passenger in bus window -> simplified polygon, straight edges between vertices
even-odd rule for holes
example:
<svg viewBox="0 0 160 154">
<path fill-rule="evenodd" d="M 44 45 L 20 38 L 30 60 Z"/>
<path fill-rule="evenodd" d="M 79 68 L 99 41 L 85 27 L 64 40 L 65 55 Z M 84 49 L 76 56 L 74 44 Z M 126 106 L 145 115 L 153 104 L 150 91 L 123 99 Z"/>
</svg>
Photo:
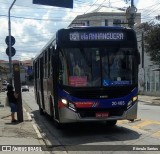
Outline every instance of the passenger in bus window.
<svg viewBox="0 0 160 154">
<path fill-rule="evenodd" d="M 121 51 L 118 51 L 115 55 L 111 54 L 110 57 L 110 74 L 111 80 L 116 80 L 120 78 L 121 77 L 122 65 L 121 63 L 123 58 L 123 55 Z"/>
<path fill-rule="evenodd" d="M 73 69 L 73 72 L 74 76 L 80 76 L 81 74 L 81 69 L 78 64 L 76 64 Z"/>
<path fill-rule="evenodd" d="M 109 72 L 108 59 L 108 55 L 103 58 L 102 59 L 102 66 L 103 70 L 102 68 L 103 72 L 102 71 L 103 74 L 103 79 L 106 79 L 104 80 L 109 79 Z"/>
</svg>

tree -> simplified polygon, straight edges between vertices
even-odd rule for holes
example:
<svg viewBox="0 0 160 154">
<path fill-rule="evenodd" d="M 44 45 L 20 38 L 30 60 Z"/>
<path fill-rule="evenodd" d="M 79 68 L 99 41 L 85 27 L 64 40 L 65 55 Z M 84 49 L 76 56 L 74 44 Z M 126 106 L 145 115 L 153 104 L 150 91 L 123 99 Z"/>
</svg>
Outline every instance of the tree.
<svg viewBox="0 0 160 154">
<path fill-rule="evenodd" d="M 5 68 L 1 66 L 0 67 L 0 73 L 5 72 L 6 72 L 6 68 Z"/>
<path fill-rule="evenodd" d="M 140 24 L 142 25 L 138 27 L 144 31 L 144 36 L 145 46 L 146 52 L 150 57 L 150 59 L 154 64 L 159 65 L 160 65 L 160 24 L 156 24 L 152 22 L 153 23 L 146 23 Z"/>
</svg>

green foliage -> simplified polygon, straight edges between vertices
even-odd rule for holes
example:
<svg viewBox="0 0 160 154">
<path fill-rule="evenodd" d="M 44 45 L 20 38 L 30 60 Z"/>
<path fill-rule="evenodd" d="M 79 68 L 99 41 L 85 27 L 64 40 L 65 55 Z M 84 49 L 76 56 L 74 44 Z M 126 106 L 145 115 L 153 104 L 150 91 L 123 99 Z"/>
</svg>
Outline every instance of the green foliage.
<svg viewBox="0 0 160 154">
<path fill-rule="evenodd" d="M 1 72 L 6 72 L 6 68 L 5 68 L 1 66 L 0 67 L 0 72 L 3 73 Z"/>
<path fill-rule="evenodd" d="M 146 53 L 148 53 L 150 57 L 152 62 L 155 64 L 160 65 L 160 24 L 150 23 L 143 23 L 139 28 L 143 29 L 144 33 L 145 49 Z"/>
</svg>

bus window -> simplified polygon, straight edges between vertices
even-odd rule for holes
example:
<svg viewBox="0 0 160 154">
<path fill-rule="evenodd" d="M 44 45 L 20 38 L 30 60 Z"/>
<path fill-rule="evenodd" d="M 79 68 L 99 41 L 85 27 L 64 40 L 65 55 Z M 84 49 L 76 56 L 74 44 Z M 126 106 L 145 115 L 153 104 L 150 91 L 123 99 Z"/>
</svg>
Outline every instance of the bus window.
<svg viewBox="0 0 160 154">
<path fill-rule="evenodd" d="M 48 72 L 48 77 L 50 77 L 50 64 L 51 66 L 50 62 L 51 64 L 50 59 L 50 55 L 51 57 L 50 53 L 51 55 L 50 49 L 49 47 L 48 52 L 48 62 L 47 60 L 48 64 L 47 63 L 48 67 L 48 70 L 47 68 Z"/>
<path fill-rule="evenodd" d="M 133 82 L 132 79 L 132 72 L 134 71 L 132 63 L 133 61 L 133 55 L 131 54 L 133 51 L 132 52 L 130 51 L 131 49 L 120 48 L 120 49 L 113 51 L 108 51 L 110 50 L 104 51 L 107 53 L 102 55 L 102 68 L 103 76 L 104 86 L 110 86 L 115 84 L 113 83 L 122 84 L 130 84 Z"/>
<path fill-rule="evenodd" d="M 98 49 L 94 48 L 86 48 L 82 49 L 78 48 L 69 48 L 63 50 L 63 54 L 64 56 L 62 62 L 63 62 L 65 67 L 67 67 L 63 69 L 67 71 L 62 75 L 66 77 L 64 79 L 68 78 L 68 81 L 65 80 L 65 82 L 63 81 L 66 85 L 75 86 L 83 86 L 81 87 L 88 86 L 99 86 L 101 85 L 100 68 L 100 59 Z"/>
</svg>

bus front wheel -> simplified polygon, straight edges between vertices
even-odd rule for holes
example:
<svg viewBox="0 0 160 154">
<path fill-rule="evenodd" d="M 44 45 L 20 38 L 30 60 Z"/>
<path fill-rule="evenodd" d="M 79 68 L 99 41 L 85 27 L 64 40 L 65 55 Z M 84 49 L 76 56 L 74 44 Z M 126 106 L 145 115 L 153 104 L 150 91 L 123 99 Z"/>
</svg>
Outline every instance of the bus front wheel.
<svg viewBox="0 0 160 154">
<path fill-rule="evenodd" d="M 106 121 L 106 125 L 109 126 L 115 126 L 117 122 L 117 120 L 109 120 L 111 121 Z"/>
</svg>

